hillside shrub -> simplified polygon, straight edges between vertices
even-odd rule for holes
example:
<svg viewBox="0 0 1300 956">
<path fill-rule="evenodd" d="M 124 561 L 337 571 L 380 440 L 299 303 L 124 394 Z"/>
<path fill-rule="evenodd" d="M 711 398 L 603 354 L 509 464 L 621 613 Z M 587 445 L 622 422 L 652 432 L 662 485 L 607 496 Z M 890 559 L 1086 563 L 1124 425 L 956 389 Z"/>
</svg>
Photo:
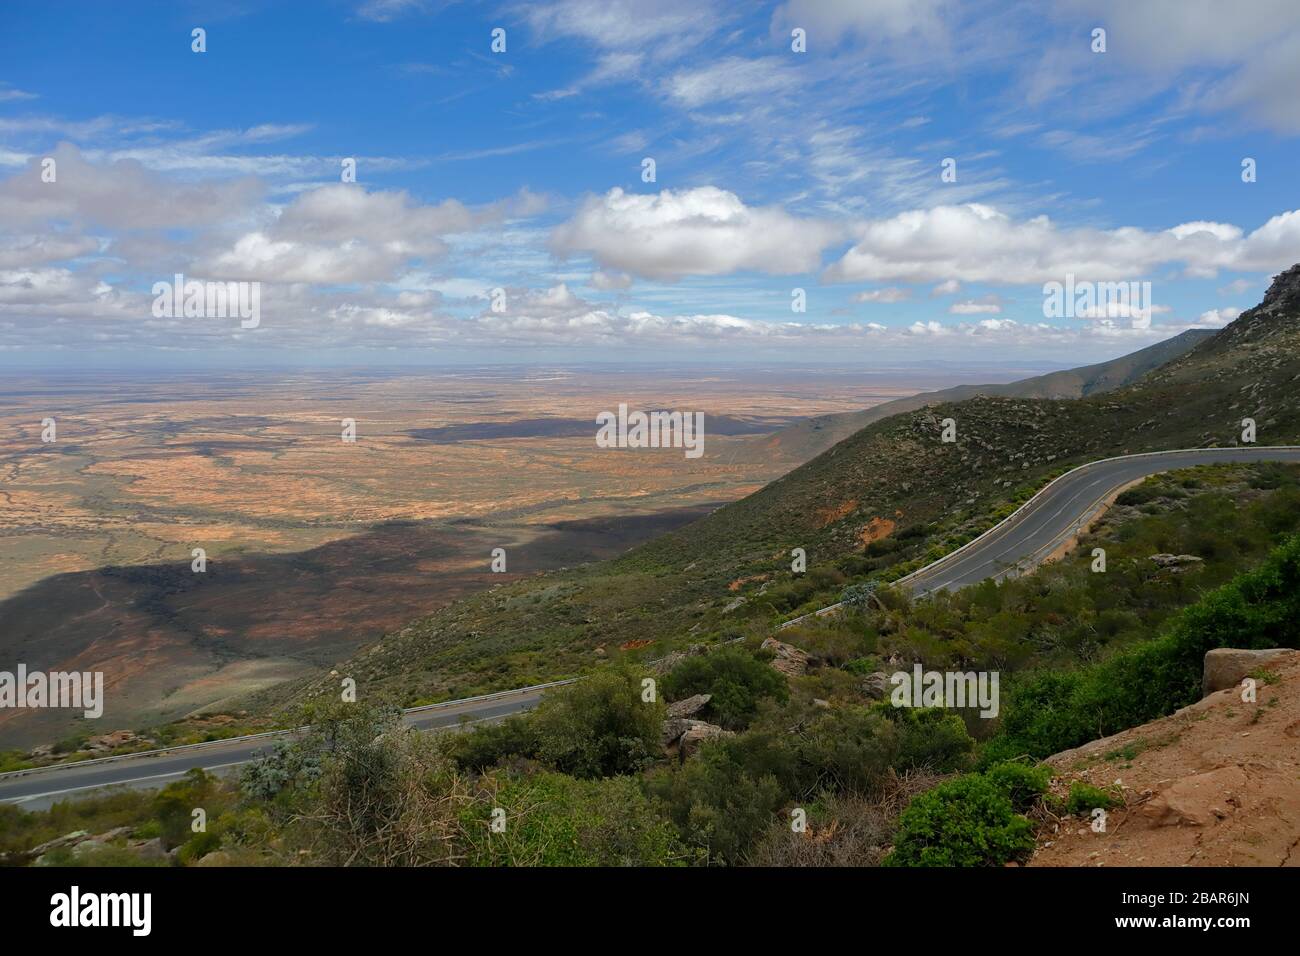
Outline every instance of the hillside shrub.
<svg viewBox="0 0 1300 956">
<path fill-rule="evenodd" d="M 778 672 L 742 648 L 727 647 L 705 654 L 688 657 L 662 678 L 661 691 L 668 700 L 679 700 L 698 694 L 712 694 L 706 714 L 725 729 L 738 730 L 747 727 L 757 713 L 758 702 L 765 697 L 781 701 L 788 699 L 789 693 L 786 679 Z"/>
<path fill-rule="evenodd" d="M 1026 859 L 1035 847 L 1032 827 L 1026 818 L 1016 813 L 1011 799 L 1003 787 L 986 776 L 975 774 L 949 781 L 915 798 L 901 814 L 893 852 L 883 861 L 886 866 L 926 866 L 967 867 L 1000 866 L 1010 861 Z"/>
<path fill-rule="evenodd" d="M 1199 699 L 1204 654 L 1217 646 L 1256 649 L 1300 645 L 1300 536 L 1294 536 L 1277 548 L 1259 568 L 1243 573 L 1172 618 L 1159 638 L 1123 650 L 1099 664 L 1068 671 L 1046 671 L 1028 676 L 1012 690 L 1004 704 L 1001 737 L 989 754 L 1023 753 L 1040 758 L 1160 717 Z"/>
</svg>

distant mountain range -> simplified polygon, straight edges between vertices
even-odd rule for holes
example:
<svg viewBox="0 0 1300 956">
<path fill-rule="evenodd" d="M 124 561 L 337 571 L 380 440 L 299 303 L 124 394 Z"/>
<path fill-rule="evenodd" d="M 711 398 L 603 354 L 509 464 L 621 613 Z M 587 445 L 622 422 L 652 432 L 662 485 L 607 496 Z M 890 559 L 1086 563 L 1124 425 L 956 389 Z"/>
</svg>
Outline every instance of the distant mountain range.
<svg viewBox="0 0 1300 956">
<path fill-rule="evenodd" d="M 742 460 L 746 455 L 768 457 L 774 454 L 795 461 L 807 461 L 868 425 L 893 415 L 911 411 L 930 405 L 960 401 L 982 395 L 1025 398 L 1066 399 L 1082 398 L 1128 385 L 1154 369 L 1182 355 L 1215 334 L 1214 330 L 1192 329 L 1143 349 L 1108 361 L 1073 369 L 1054 372 L 1005 384 L 962 385 L 894 400 L 860 411 L 818 416 L 800 421 L 776 432 L 756 446 L 737 455 Z"/>
</svg>

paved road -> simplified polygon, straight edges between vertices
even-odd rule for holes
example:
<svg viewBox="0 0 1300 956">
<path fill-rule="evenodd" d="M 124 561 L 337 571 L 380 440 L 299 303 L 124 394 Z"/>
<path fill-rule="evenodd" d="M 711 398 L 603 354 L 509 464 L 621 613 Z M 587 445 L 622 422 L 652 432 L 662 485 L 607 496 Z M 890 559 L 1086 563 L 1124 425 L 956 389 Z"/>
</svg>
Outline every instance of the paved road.
<svg viewBox="0 0 1300 956">
<path fill-rule="evenodd" d="M 1067 542 L 1103 508 L 1106 500 L 1123 486 L 1157 473 L 1205 464 L 1270 461 L 1300 463 L 1300 446 L 1264 446 L 1256 447 L 1200 449 L 1135 455 L 1097 461 L 1072 470 L 1045 487 L 1008 519 L 960 549 L 896 582 L 919 597 L 941 590 L 956 590 L 989 578 L 997 580 L 1031 570 Z M 843 605 L 836 604 L 782 624 L 784 628 L 814 616 L 836 613 Z"/>
<path fill-rule="evenodd" d="M 0 775 L 0 802 L 15 802 L 28 809 L 44 809 L 57 801 L 109 786 L 144 788 L 161 787 L 181 777 L 186 771 L 197 767 L 219 774 L 233 770 L 272 748 L 278 740 L 290 731 L 229 739 L 144 754 L 135 754 Z M 472 723 L 495 720 L 532 708 L 548 688 L 571 682 L 564 681 L 475 698 L 411 709 L 404 714 L 406 724 L 421 729 L 452 728 L 464 720 Z"/>
<path fill-rule="evenodd" d="M 1268 461 L 1300 462 L 1300 446 L 1184 450 L 1108 459 L 1079 467 L 1051 483 L 1004 522 L 957 551 L 897 582 L 919 596 L 943 589 L 954 590 L 988 578 L 1000 579 L 1033 568 L 1077 533 L 1080 526 L 1092 518 L 1117 489 L 1152 474 L 1203 464 Z M 195 766 L 220 773 L 247 762 L 276 742 L 276 734 L 209 743 L 150 754 L 133 755 L 0 775 L 0 802 L 14 802 L 36 810 L 57 800 L 107 786 L 157 787 L 167 784 Z M 409 710 L 404 717 L 408 724 L 423 729 L 454 727 L 462 721 L 492 721 L 533 707 L 551 684 Z M 818 610 L 815 616 L 836 612 L 841 604 Z M 781 625 L 787 627 L 814 614 Z"/>
</svg>

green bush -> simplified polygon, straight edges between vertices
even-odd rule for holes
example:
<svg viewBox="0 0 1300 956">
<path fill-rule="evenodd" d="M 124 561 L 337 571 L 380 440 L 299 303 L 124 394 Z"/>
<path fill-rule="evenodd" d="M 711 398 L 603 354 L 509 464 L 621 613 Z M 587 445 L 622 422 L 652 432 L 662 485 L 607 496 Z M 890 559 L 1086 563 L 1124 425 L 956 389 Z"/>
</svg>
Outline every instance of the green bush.
<svg viewBox="0 0 1300 956">
<path fill-rule="evenodd" d="M 586 781 L 551 772 L 534 776 L 507 778 L 488 800 L 479 800 L 461 816 L 469 845 L 467 861 L 472 866 L 653 866 L 686 865 L 699 857 L 682 843 L 659 803 L 646 795 L 635 777 L 620 777 Z M 498 806 L 506 812 L 504 831 L 491 831 L 491 811 Z"/>
<path fill-rule="evenodd" d="M 480 724 L 471 729 L 453 737 L 449 743 L 449 751 L 461 768 L 481 772 L 513 757 L 536 758 L 538 750 L 538 738 L 532 722 L 527 716 L 513 715 L 497 723 Z"/>
<path fill-rule="evenodd" d="M 1066 803 L 1066 811 L 1071 814 L 1088 814 L 1094 808 L 1108 809 L 1117 805 L 1120 801 L 1115 795 L 1106 790 L 1075 781 L 1071 783 L 1069 794 Z"/>
<path fill-rule="evenodd" d="M 759 700 L 768 697 L 784 702 L 789 696 L 787 682 L 781 674 L 746 650 L 727 646 L 707 654 L 688 657 L 662 678 L 661 687 L 664 697 L 673 701 L 704 693 L 713 695 L 705 713 L 724 728 L 736 730 L 748 726 L 756 714 Z"/>
<path fill-rule="evenodd" d="M 742 862 L 747 851 L 762 835 L 794 789 L 799 767 L 796 754 L 789 742 L 777 734 L 756 730 L 737 737 L 719 740 L 706 745 L 680 768 L 662 771 L 649 777 L 649 791 L 664 802 L 669 816 L 686 843 L 706 855 L 713 862 L 734 864 Z"/>
<path fill-rule="evenodd" d="M 1034 847 L 1034 836 L 1029 821 L 1015 812 L 1011 799 L 1000 785 L 983 775 L 969 775 L 945 783 L 915 798 L 901 814 L 893 852 L 884 861 L 885 866 L 940 866 L 959 867 L 1000 866 L 1010 861 L 1026 859 Z"/>
<path fill-rule="evenodd" d="M 941 773 L 949 773 L 967 769 L 974 744 L 961 717 L 957 714 L 938 708 L 894 707 L 886 701 L 874 705 L 897 726 L 898 746 L 893 765 L 900 769 L 927 769 Z"/>
<path fill-rule="evenodd" d="M 1019 812 L 1023 812 L 1031 808 L 1048 789 L 1051 777 L 1050 769 L 1046 767 L 1035 767 L 1025 763 L 1013 761 L 1006 761 L 993 765 L 983 774 L 1009 797 L 1014 808 Z"/>
<path fill-rule="evenodd" d="M 1040 758 L 1163 716 L 1199 699 L 1205 652 L 1221 646 L 1254 649 L 1283 646 L 1295 648 L 1300 632 L 1300 536 L 1294 536 L 1274 551 L 1260 567 L 1241 574 L 1171 619 L 1160 637 L 1124 650 L 1098 664 L 1066 672 L 1046 671 L 1030 676 L 1013 688 L 1003 706 L 1001 737 L 990 753 L 1021 753 Z"/>
<path fill-rule="evenodd" d="M 530 718 L 537 742 L 536 751 L 539 759 L 558 770 L 579 777 L 589 778 L 639 772 L 660 756 L 664 706 L 661 700 L 649 703 L 642 700 L 642 674 L 631 668 L 609 668 L 592 674 L 577 683 L 554 690 L 545 695 Z"/>
</svg>

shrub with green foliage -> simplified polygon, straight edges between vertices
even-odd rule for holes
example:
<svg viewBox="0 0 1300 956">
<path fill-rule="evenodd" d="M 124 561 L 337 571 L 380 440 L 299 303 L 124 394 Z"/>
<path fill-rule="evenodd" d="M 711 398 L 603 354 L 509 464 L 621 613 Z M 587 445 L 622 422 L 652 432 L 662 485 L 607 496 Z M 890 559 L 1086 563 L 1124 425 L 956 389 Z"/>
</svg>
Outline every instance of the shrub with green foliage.
<svg viewBox="0 0 1300 956">
<path fill-rule="evenodd" d="M 789 695 L 787 683 L 781 674 L 746 650 L 735 647 L 724 647 L 709 653 L 688 657 L 662 678 L 661 689 L 667 700 L 680 700 L 694 695 L 707 693 L 712 695 L 706 714 L 724 728 L 738 730 L 748 726 L 756 714 L 759 700 L 766 697 L 785 702 Z"/>
<path fill-rule="evenodd" d="M 893 852 L 884 861 L 885 866 L 936 866 L 961 867 L 1000 866 L 1010 861 L 1026 859 L 1034 848 L 1033 830 L 1028 820 L 1015 812 L 1013 803 L 1003 786 L 986 776 L 975 774 L 949 781 L 915 798 L 901 815 Z"/>
<path fill-rule="evenodd" d="M 1005 761 L 992 766 L 983 774 L 1007 795 L 1017 812 L 1024 812 L 1031 808 L 1047 791 L 1050 785 L 1051 773 L 1049 768 L 1045 766 L 1035 767 L 1023 762 L 1013 761 Z"/>
<path fill-rule="evenodd" d="M 1076 781 L 1071 783 L 1066 805 L 1066 811 L 1071 814 L 1088 814 L 1095 808 L 1108 809 L 1117 805 L 1120 801 L 1114 794 L 1106 790 Z"/>
<path fill-rule="evenodd" d="M 660 755 L 664 706 L 659 696 L 653 703 L 642 701 L 642 672 L 630 667 L 611 667 L 594 673 L 574 684 L 554 690 L 545 695 L 529 719 L 536 738 L 536 756 L 551 767 L 578 777 L 590 778 L 637 772 L 646 768 Z"/>
<path fill-rule="evenodd" d="M 491 782 L 496 788 L 487 799 L 485 794 L 461 814 L 468 847 L 466 863 L 481 866 L 657 866 L 684 865 L 696 861 L 699 855 L 686 847 L 656 801 L 646 795 L 637 779 L 625 776 L 596 780 L 581 780 L 555 773 L 543 773 L 531 776 L 510 775 Z M 498 807 L 506 812 L 504 831 L 491 832 L 491 810 Z"/>
<path fill-rule="evenodd" d="M 536 758 L 538 750 L 537 734 L 528 715 L 512 715 L 497 723 L 483 723 L 453 737 L 449 744 L 449 752 L 461 768 L 481 772 L 512 758 Z"/>
<path fill-rule="evenodd" d="M 1243 648 L 1296 647 L 1300 640 L 1300 536 L 1294 536 L 1274 551 L 1260 567 L 1240 575 L 1172 618 L 1161 637 L 1126 649 L 1098 664 L 1069 671 L 1047 671 L 1032 675 L 1015 686 L 1004 702 L 1001 731 L 984 758 L 1023 753 L 1041 758 L 1120 731 L 1170 713 L 1199 699 L 1205 652 L 1222 646 Z"/>
<path fill-rule="evenodd" d="M 961 716 L 940 708 L 893 707 L 889 702 L 881 702 L 875 706 L 893 722 L 897 730 L 897 750 L 892 764 L 899 769 L 928 769 L 942 774 L 967 769 L 975 745 Z"/>
<path fill-rule="evenodd" d="M 669 816 L 685 842 L 705 853 L 714 862 L 738 864 L 795 789 L 799 767 L 793 746 L 779 734 L 765 730 L 754 730 L 737 737 L 723 739 L 704 745 L 698 754 L 678 769 L 659 771 L 648 779 L 649 792 L 664 802 Z"/>
</svg>

